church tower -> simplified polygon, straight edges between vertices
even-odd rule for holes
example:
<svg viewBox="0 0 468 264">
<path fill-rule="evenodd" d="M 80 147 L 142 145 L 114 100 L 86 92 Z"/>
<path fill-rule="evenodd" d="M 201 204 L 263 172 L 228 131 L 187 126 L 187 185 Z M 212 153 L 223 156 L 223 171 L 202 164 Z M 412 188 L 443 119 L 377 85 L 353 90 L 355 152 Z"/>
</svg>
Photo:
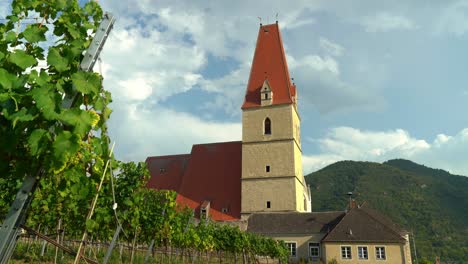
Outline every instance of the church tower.
<svg viewBox="0 0 468 264">
<path fill-rule="evenodd" d="M 289 74 L 284 50 L 278 24 L 260 25 L 257 42 L 244 102 L 242 106 L 242 165 L 241 188 L 241 212 L 244 216 L 257 212 L 311 212 L 310 192 L 303 177 L 301 158 L 302 154 L 300 138 L 300 119 L 297 107 L 297 93 L 295 85 L 291 81 Z"/>
</svg>

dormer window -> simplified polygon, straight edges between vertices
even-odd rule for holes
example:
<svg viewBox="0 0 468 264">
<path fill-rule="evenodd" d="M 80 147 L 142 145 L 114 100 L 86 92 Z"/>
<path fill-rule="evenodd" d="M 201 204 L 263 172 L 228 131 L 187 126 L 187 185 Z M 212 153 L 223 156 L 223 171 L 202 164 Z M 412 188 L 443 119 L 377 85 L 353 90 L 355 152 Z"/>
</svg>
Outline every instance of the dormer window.
<svg viewBox="0 0 468 264">
<path fill-rule="evenodd" d="M 264 122 L 264 134 L 267 135 L 271 135 L 271 120 L 267 117 Z"/>
<path fill-rule="evenodd" d="M 272 103 L 273 97 L 273 93 L 268 81 L 268 80 L 265 79 L 260 92 L 261 100 L 261 104 L 262 106 L 271 105 Z"/>
<path fill-rule="evenodd" d="M 206 219 L 208 219 L 209 215 L 210 207 L 210 201 L 206 200 L 201 204 L 200 209 L 200 218 L 201 220 Z"/>
</svg>

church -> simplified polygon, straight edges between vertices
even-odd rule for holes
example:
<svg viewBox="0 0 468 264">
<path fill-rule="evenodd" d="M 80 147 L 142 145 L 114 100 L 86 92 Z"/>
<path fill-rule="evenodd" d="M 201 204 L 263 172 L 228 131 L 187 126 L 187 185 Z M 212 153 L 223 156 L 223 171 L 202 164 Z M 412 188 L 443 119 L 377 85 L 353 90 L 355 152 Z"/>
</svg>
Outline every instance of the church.
<svg viewBox="0 0 468 264">
<path fill-rule="evenodd" d="M 302 168 L 302 152 L 300 136 L 300 118 L 297 105 L 298 91 L 290 77 L 278 23 L 260 26 L 252 64 L 244 99 L 241 106 L 242 114 L 242 141 L 223 142 L 193 145 L 191 153 L 187 154 L 148 157 L 146 161 L 151 177 L 147 186 L 151 188 L 173 190 L 177 192 L 177 202 L 193 209 L 197 218 L 226 222 L 235 222 L 246 231 L 261 234 L 285 241 L 291 255 L 291 263 L 303 260 L 317 263 L 321 261 L 325 263 L 334 259 L 348 263 L 358 263 L 363 260 L 369 260 L 365 263 L 411 263 L 408 234 L 389 220 L 370 208 L 351 204 L 347 211 L 325 212 L 312 212 L 311 192 L 304 179 Z"/>
</svg>

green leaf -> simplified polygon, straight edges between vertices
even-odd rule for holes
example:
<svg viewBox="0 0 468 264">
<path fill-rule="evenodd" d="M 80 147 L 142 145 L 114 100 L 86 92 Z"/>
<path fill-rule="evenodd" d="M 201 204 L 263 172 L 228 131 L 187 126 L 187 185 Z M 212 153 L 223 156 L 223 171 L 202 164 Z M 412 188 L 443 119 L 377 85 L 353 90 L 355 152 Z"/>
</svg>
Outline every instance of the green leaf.
<svg viewBox="0 0 468 264">
<path fill-rule="evenodd" d="M 41 111 L 46 119 L 51 120 L 56 119 L 57 115 L 55 111 L 56 105 L 55 98 L 55 94 L 53 90 L 51 85 L 43 85 L 45 86 L 40 86 L 33 89 L 32 88 L 31 94 L 36 103 L 37 108 Z"/>
<path fill-rule="evenodd" d="M 24 70 L 32 66 L 38 65 L 37 64 L 37 60 L 32 56 L 26 53 L 25 51 L 21 50 L 15 50 L 14 52 L 9 55 L 9 61 L 15 64 Z"/>
<path fill-rule="evenodd" d="M 30 121 L 34 119 L 34 116 L 28 113 L 27 114 L 27 109 L 23 107 L 21 110 L 9 116 L 8 119 L 12 120 L 12 124 L 13 128 L 15 127 L 17 122 L 20 121 Z"/>
<path fill-rule="evenodd" d="M 89 231 L 91 231 L 96 228 L 97 224 L 93 219 L 90 219 L 86 220 L 86 229 Z"/>
<path fill-rule="evenodd" d="M 5 40 L 10 43 L 16 41 L 17 37 L 16 33 L 12 31 L 8 31 L 10 32 L 7 32 L 5 36 Z"/>
<path fill-rule="evenodd" d="M 57 48 L 50 48 L 49 51 L 47 58 L 47 63 L 55 68 L 58 72 L 62 72 L 68 70 L 69 68 L 69 64 L 68 60 L 64 57 L 61 56 L 60 53 Z"/>
<path fill-rule="evenodd" d="M 81 140 L 77 135 L 72 133 L 68 131 L 61 131 L 58 135 L 53 143 L 53 155 L 56 161 L 63 164 L 67 161 L 69 156 L 75 155 L 79 148 L 79 143 Z"/>
<path fill-rule="evenodd" d="M 0 85 L 5 89 L 10 89 L 13 87 L 13 83 L 16 82 L 17 78 L 16 76 L 10 73 L 4 69 L 2 68 L 0 68 Z"/>
<path fill-rule="evenodd" d="M 66 6 L 67 8 L 67 0 L 56 0 L 55 2 L 56 8 L 57 10 L 61 10 L 65 8 Z"/>
<path fill-rule="evenodd" d="M 2 102 L 8 100 L 10 98 L 10 94 L 8 93 L 0 93 L 0 102 Z"/>
<path fill-rule="evenodd" d="M 35 156 L 41 153 L 45 146 L 44 144 L 41 144 L 41 141 L 45 134 L 46 136 L 47 132 L 47 131 L 43 129 L 35 129 L 31 134 L 28 140 L 29 145 L 31 154 L 34 156 Z"/>
<path fill-rule="evenodd" d="M 1 52 L 0 53 L 0 62 L 5 56 L 5 54 Z"/>
<path fill-rule="evenodd" d="M 81 34 L 79 30 L 77 30 L 77 27 L 73 24 L 68 22 L 68 23 L 65 24 L 65 26 L 70 35 L 73 39 L 77 39 L 81 38 Z"/>
<path fill-rule="evenodd" d="M 96 121 L 95 119 L 95 115 L 90 111 L 83 110 L 79 109 L 67 109 L 63 110 L 57 118 L 66 124 L 74 127 L 73 131 L 83 137 L 88 134 L 92 127 Z"/>
<path fill-rule="evenodd" d="M 72 75 L 72 80 L 74 87 L 75 85 L 76 90 L 84 94 L 98 94 L 101 88 L 101 79 L 99 75 L 95 73 L 87 72 L 77 72 Z"/>
<path fill-rule="evenodd" d="M 51 79 L 50 75 L 45 72 L 46 71 L 41 71 L 38 78 L 36 79 L 36 83 L 40 85 L 41 86 L 45 85 L 49 83 Z"/>
<path fill-rule="evenodd" d="M 44 27 L 39 27 L 38 24 L 31 24 L 26 27 L 26 28 L 22 33 L 24 38 L 29 42 L 31 43 L 35 43 L 41 41 L 45 41 L 46 39 L 45 34 L 47 31 L 47 27 L 43 26 Z"/>
</svg>

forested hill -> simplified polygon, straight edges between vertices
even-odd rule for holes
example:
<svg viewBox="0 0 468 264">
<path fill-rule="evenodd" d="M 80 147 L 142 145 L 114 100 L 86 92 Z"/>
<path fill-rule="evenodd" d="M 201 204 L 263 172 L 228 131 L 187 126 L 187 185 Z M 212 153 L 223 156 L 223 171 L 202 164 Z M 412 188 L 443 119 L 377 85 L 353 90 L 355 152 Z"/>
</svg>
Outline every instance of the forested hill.
<svg viewBox="0 0 468 264">
<path fill-rule="evenodd" d="M 460 263 L 468 263 L 468 177 L 455 175 L 443 170 L 430 168 L 407 160 L 397 159 L 382 163 L 384 164 L 369 162 L 341 161 L 328 166 L 319 171 L 306 175 L 306 182 L 311 186 L 313 211 L 344 210 L 347 205 L 347 193 L 351 191 L 358 203 L 367 202 L 372 207 L 386 215 L 409 231 L 413 231 L 416 238 L 416 247 L 419 259 L 423 258 L 434 260 L 435 256 L 440 256 L 443 262 L 451 260 Z"/>
</svg>

